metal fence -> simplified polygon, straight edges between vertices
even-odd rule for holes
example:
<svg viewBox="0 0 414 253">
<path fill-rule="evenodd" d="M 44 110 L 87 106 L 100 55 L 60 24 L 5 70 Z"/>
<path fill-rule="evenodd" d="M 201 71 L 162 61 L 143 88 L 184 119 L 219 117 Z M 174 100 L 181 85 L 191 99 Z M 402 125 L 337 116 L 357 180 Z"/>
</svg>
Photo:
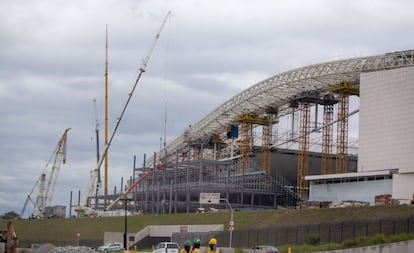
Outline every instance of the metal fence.
<svg viewBox="0 0 414 253">
<path fill-rule="evenodd" d="M 383 234 L 387 236 L 391 235 L 395 235 L 403 233 L 414 233 L 414 216 L 409 217 L 377 219 L 362 221 L 330 222 L 326 222 L 318 224 L 274 227 L 257 229 L 254 228 L 242 230 L 234 230 L 232 233 L 232 247 L 240 248 L 243 247 L 251 247 L 258 244 L 279 245 L 297 245 L 304 244 L 309 235 L 315 235 L 319 237 L 321 243 L 341 243 L 347 240 L 352 240 L 361 237 L 370 237 L 379 234 Z M 230 231 L 221 231 L 223 232 L 197 233 L 175 233 L 172 237 L 173 241 L 180 243 L 187 239 L 191 240 L 195 237 L 199 237 L 202 241 L 202 245 L 207 245 L 208 241 L 211 237 L 215 237 L 218 241 L 218 246 L 229 247 Z"/>
</svg>

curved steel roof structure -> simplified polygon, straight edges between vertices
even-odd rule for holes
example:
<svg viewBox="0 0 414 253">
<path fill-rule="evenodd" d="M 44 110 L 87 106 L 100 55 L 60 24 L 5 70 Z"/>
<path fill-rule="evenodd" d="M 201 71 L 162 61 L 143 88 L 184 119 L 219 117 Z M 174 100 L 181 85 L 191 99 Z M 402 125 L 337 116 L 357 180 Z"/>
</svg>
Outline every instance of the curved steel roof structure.
<svg viewBox="0 0 414 253">
<path fill-rule="evenodd" d="M 289 102 L 297 96 L 304 92 L 311 91 L 318 91 L 322 92 L 327 91 L 333 86 L 344 81 L 355 84 L 359 84 L 360 74 L 366 72 L 414 66 L 414 50 L 407 51 L 388 53 L 381 55 L 348 59 L 329 62 L 306 66 L 279 74 L 262 81 L 241 92 L 218 107 L 186 131 L 186 133 L 178 137 L 167 146 L 167 154 L 171 154 L 185 147 L 189 136 L 191 141 L 205 142 L 212 134 L 221 134 L 225 133 L 228 125 L 234 122 L 236 117 L 246 112 L 258 115 L 264 114 L 268 108 L 278 108 L 278 116 L 282 116 L 288 114 Z M 153 157 L 146 163 L 151 167 L 153 163 Z"/>
</svg>

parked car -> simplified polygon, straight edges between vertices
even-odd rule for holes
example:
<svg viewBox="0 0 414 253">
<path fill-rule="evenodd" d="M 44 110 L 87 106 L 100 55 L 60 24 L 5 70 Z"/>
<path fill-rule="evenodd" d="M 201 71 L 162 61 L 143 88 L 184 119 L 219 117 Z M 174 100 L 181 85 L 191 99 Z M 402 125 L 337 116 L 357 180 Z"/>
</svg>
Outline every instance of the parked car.
<svg viewBox="0 0 414 253">
<path fill-rule="evenodd" d="M 113 242 L 115 243 L 110 243 L 106 245 L 98 247 L 97 250 L 100 251 L 117 251 L 124 250 L 123 244 L 118 242 Z"/>
<path fill-rule="evenodd" d="M 160 242 L 155 246 L 154 251 L 151 252 L 154 253 L 179 253 L 180 249 L 180 247 L 177 243 L 171 242 Z"/>
<path fill-rule="evenodd" d="M 280 253 L 280 252 L 276 247 L 268 245 L 259 245 L 257 246 L 256 246 L 252 248 L 254 252 L 255 253 Z"/>
</svg>

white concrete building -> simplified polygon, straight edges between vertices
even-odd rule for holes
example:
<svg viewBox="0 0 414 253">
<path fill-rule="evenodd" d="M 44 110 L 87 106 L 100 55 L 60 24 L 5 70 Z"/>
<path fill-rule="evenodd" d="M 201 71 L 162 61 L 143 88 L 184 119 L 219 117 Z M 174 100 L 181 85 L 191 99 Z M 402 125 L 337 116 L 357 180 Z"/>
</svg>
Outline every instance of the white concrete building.
<svg viewBox="0 0 414 253">
<path fill-rule="evenodd" d="M 412 200 L 414 192 L 414 67 L 403 68 L 362 73 L 360 77 L 360 97 L 359 132 L 358 172 L 332 175 L 309 176 L 305 177 L 309 182 L 310 188 L 309 201 L 341 201 L 350 200 L 370 202 L 374 202 L 374 196 L 381 194 L 391 194 L 393 199 L 398 199 L 403 201 Z"/>
</svg>

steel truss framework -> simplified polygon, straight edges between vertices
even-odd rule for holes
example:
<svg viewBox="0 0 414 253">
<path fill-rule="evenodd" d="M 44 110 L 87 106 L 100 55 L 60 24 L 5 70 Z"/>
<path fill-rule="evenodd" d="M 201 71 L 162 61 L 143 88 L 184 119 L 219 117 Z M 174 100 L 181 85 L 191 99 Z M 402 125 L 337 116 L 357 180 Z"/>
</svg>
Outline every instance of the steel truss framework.
<svg viewBox="0 0 414 253">
<path fill-rule="evenodd" d="M 140 210 L 145 214 L 150 213 L 172 213 L 195 212 L 197 207 L 201 207 L 199 201 L 199 196 L 200 192 L 218 192 L 225 196 L 234 208 L 252 207 L 275 208 L 278 206 L 293 206 L 298 200 L 294 191 L 294 186 L 285 178 L 278 173 L 272 176 L 269 175 L 263 171 L 255 171 L 240 173 L 238 170 L 239 164 L 232 164 L 232 161 L 197 160 L 187 161 L 181 163 L 177 162 L 165 169 L 156 171 L 134 189 L 134 208 Z M 226 208 L 225 203 L 221 203 L 221 208 Z M 178 153 L 175 158 L 178 159 Z"/>
<path fill-rule="evenodd" d="M 291 112 L 291 108 L 289 108 L 289 102 L 301 93 L 309 91 L 318 91 L 322 92 L 327 91 L 338 83 L 346 81 L 353 85 L 359 83 L 361 73 L 414 66 L 414 50 L 389 53 L 375 56 L 363 57 L 341 60 L 306 66 L 276 75 L 260 82 L 243 91 L 221 105 L 187 130 L 193 142 L 207 142 L 208 138 L 213 134 L 217 134 L 225 138 L 226 129 L 229 124 L 233 123 L 235 118 L 247 112 L 259 115 L 264 114 L 269 107 L 278 108 L 278 118 Z M 166 148 L 168 154 L 173 154 L 178 150 L 182 150 L 189 144 L 183 134 L 171 142 Z M 152 166 L 154 157 L 148 160 L 147 165 Z M 161 150 L 162 156 L 165 154 L 165 150 Z M 156 157 L 160 157 L 160 153 L 156 153 Z"/>
</svg>

